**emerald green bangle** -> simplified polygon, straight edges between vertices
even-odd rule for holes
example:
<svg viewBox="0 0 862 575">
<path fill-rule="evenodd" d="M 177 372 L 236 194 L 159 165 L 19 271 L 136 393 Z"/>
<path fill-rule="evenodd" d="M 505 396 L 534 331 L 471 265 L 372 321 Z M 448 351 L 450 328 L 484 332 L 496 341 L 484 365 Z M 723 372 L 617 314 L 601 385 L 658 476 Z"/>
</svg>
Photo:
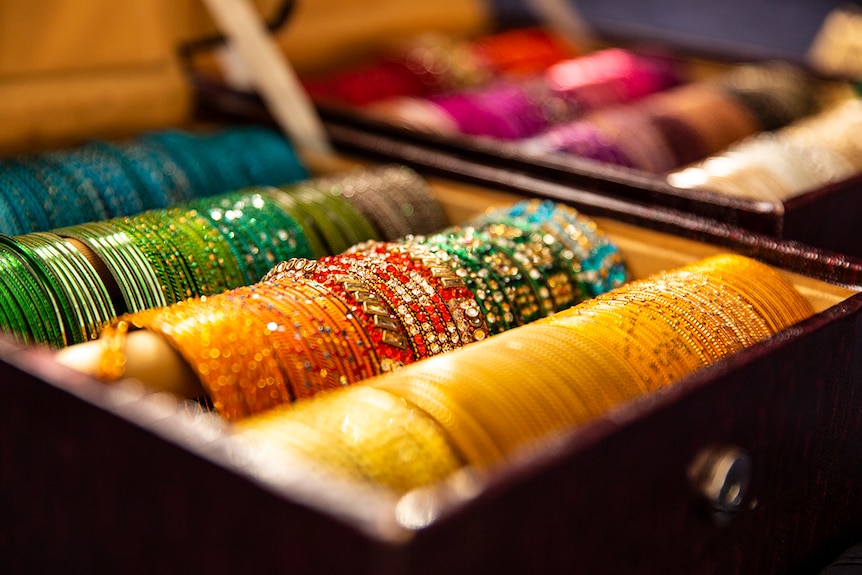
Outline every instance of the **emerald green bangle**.
<svg viewBox="0 0 862 575">
<path fill-rule="evenodd" d="M 491 335 L 497 334 L 517 325 L 513 306 L 503 288 L 504 282 L 494 269 L 488 269 L 474 252 L 470 237 L 464 229 L 454 227 L 444 233 L 436 234 L 427 238 L 417 237 L 411 240 L 425 245 L 442 260 L 451 265 L 455 274 L 463 279 L 481 307 Z"/>
<path fill-rule="evenodd" d="M 298 186 L 294 191 L 294 196 L 298 201 L 321 206 L 331 218 L 338 227 L 345 239 L 347 244 L 346 249 L 362 242 L 373 239 L 379 239 L 376 231 L 367 219 L 348 202 L 343 199 L 332 195 L 313 187 L 313 180 L 305 185 Z"/>
<path fill-rule="evenodd" d="M 0 251 L 0 284 L 3 288 L 0 292 L 0 303 L 2 315 L 2 327 L 3 331 L 13 335 L 17 339 L 26 344 L 32 343 L 39 340 L 38 327 L 30 325 L 27 319 L 29 314 L 24 310 L 24 302 L 27 298 L 27 294 L 23 292 L 22 287 L 14 282 L 10 268 L 14 265 L 14 255 L 5 253 L 5 245 Z"/>
<path fill-rule="evenodd" d="M 19 251 L 5 243 L 0 243 L 0 249 L 4 250 L 7 257 L 3 275 L 8 279 L 7 283 L 13 288 L 9 296 L 22 301 L 29 301 L 35 313 L 31 319 L 44 328 L 45 334 L 44 339 L 40 340 L 55 347 L 63 347 L 67 341 L 61 312 L 56 299 L 49 289 L 40 279 L 37 271 L 33 269 Z"/>
<path fill-rule="evenodd" d="M 152 214 L 141 214 L 137 216 L 110 220 L 109 224 L 128 234 L 143 253 L 155 271 L 167 304 L 171 305 L 193 296 L 195 288 L 190 280 L 189 274 L 174 245 L 165 239 L 159 232 L 158 216 L 154 216 L 155 222 L 151 221 Z"/>
<path fill-rule="evenodd" d="M 108 224 L 90 223 L 53 230 L 57 235 L 74 239 L 84 244 L 97 256 L 102 260 L 121 291 L 127 311 L 132 312 L 167 305 L 155 272 L 150 264 L 125 232 L 111 228 Z"/>
<path fill-rule="evenodd" d="M 303 237 L 314 259 L 329 255 L 331 255 L 313 219 L 299 204 L 296 200 L 292 198 L 286 189 L 271 187 L 260 188 L 261 193 L 266 195 L 274 201 L 284 213 L 288 215 L 299 227 L 301 237 Z"/>
<path fill-rule="evenodd" d="M 187 239 L 188 248 L 184 253 L 187 263 L 200 281 L 198 288 L 198 295 L 209 295 L 244 285 L 244 276 L 239 262 L 225 240 L 216 228 L 195 209 L 176 208 L 169 211 L 169 216 L 179 233 Z"/>
<path fill-rule="evenodd" d="M 38 265 L 47 271 L 52 280 L 49 284 L 58 300 L 65 300 L 64 319 L 67 334 L 71 334 L 71 343 L 79 343 L 97 338 L 104 323 L 116 316 L 106 288 L 89 262 L 76 250 L 61 238 L 52 234 L 44 233 L 34 233 L 15 237 L 14 242 L 32 264 Z"/>
</svg>

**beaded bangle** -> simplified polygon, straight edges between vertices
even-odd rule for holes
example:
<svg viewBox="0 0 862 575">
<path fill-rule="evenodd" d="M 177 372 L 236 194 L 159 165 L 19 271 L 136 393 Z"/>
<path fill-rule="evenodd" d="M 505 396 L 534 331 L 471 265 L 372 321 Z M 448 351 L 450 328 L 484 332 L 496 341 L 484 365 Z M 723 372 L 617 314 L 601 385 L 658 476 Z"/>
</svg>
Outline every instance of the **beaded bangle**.
<svg viewBox="0 0 862 575">
<path fill-rule="evenodd" d="M 585 296 L 593 297 L 618 287 L 627 281 L 628 277 L 621 254 L 618 249 L 598 227 L 595 222 L 581 215 L 574 208 L 546 201 L 532 200 L 516 204 L 507 211 L 510 216 L 524 220 L 528 223 L 536 226 L 550 234 L 566 248 L 560 252 L 561 257 L 570 263 L 569 272 L 577 283 L 585 286 Z"/>
<path fill-rule="evenodd" d="M 491 335 L 504 331 L 517 324 L 514 309 L 503 287 L 503 280 L 494 268 L 488 268 L 474 252 L 479 245 L 469 231 L 464 232 L 454 227 L 449 234 L 439 234 L 426 238 L 415 238 L 416 242 L 428 246 L 429 250 L 451 265 L 458 276 L 464 279 L 483 311 Z"/>
<path fill-rule="evenodd" d="M 378 288 L 386 300 L 390 302 L 405 330 L 418 359 L 453 349 L 461 345 L 451 314 L 440 296 L 422 275 L 409 269 L 409 257 L 399 253 L 386 253 L 384 246 L 372 243 L 356 246 L 338 258 L 335 262 L 372 281 L 377 281 Z M 447 330 L 447 326 L 452 326 L 452 331 Z"/>
<path fill-rule="evenodd" d="M 454 325 L 446 329 L 456 329 L 462 345 L 485 339 L 488 334 L 488 327 L 478 303 L 464 281 L 442 260 L 437 257 L 432 251 L 422 244 L 406 242 L 398 244 L 392 243 L 382 244 L 387 251 L 407 254 L 413 262 L 413 266 L 432 286 L 445 303 L 450 313 Z"/>
<path fill-rule="evenodd" d="M 396 318 L 395 311 L 375 293 L 373 287 L 359 276 L 343 269 L 341 266 L 330 265 L 331 258 L 324 258 L 319 262 L 297 258 L 280 263 L 265 276 L 262 281 L 278 284 L 308 278 L 320 284 L 336 297 L 340 298 L 348 307 L 349 313 L 361 323 L 371 342 L 373 355 L 377 357 L 381 372 L 389 372 L 415 360 L 403 328 Z"/>
</svg>

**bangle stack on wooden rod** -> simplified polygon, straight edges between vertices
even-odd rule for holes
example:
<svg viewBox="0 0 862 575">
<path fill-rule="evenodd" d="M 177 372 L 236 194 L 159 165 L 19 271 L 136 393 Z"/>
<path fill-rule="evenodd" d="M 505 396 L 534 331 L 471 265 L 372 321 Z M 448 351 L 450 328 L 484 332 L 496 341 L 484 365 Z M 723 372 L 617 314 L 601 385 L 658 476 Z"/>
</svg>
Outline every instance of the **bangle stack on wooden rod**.
<svg viewBox="0 0 862 575">
<path fill-rule="evenodd" d="M 862 174 L 862 99 L 856 98 L 838 103 L 818 113 L 795 122 L 775 132 L 759 134 L 746 139 L 718 154 L 667 175 L 668 182 L 675 187 L 708 190 L 719 194 L 775 202 L 780 202 Z"/>
<path fill-rule="evenodd" d="M 0 159 L 0 234 L 17 235 L 124 216 L 255 185 L 281 185 L 308 178 L 307 171 L 285 138 L 272 130 L 259 127 L 236 127 L 228 129 L 203 133 L 164 131 L 143 135 L 126 142 L 93 141 L 71 149 L 17 156 Z"/>
<path fill-rule="evenodd" d="M 313 258 L 340 252 L 369 239 L 395 239 L 405 232 L 426 233 L 443 228 L 446 220 L 429 187 L 413 170 L 397 166 L 385 166 L 278 187 L 252 187 L 184 203 L 176 207 L 147 211 L 136 215 L 15 236 L 0 235 L 0 296 L 5 304 L 0 312 L 0 328 L 25 343 L 43 343 L 58 347 L 95 339 L 105 324 L 123 313 L 170 305 L 188 298 L 214 294 L 259 281 L 277 262 L 296 257 Z"/>
<path fill-rule="evenodd" d="M 342 71 L 305 79 L 303 85 L 311 97 L 318 102 L 327 104 L 361 106 L 385 99 L 404 96 L 425 97 L 480 86 L 496 78 L 515 77 L 538 72 L 557 62 L 575 56 L 579 49 L 550 32 L 539 27 L 509 30 L 472 40 L 459 40 L 439 34 L 427 34 L 399 43 L 389 49 L 375 61 Z"/>
<path fill-rule="evenodd" d="M 242 444 L 267 454 L 269 466 L 289 465 L 298 455 L 341 477 L 373 483 L 401 493 L 439 481 L 463 467 L 484 470 L 547 436 L 580 425 L 629 400 L 658 390 L 713 362 L 753 344 L 813 314 L 811 307 L 787 279 L 767 266 L 741 256 L 722 255 L 626 285 L 561 312 L 452 353 L 440 355 L 354 386 L 238 421 L 233 428 Z"/>
<path fill-rule="evenodd" d="M 529 155 L 568 154 L 657 174 L 664 173 L 714 154 L 753 134 L 778 129 L 813 112 L 816 108 L 814 84 L 802 70 L 782 61 L 738 65 L 711 79 L 686 81 L 687 65 L 669 58 L 640 54 L 615 47 L 554 60 L 540 59 L 545 68 L 533 67 L 519 74 L 486 75 L 480 80 L 416 93 L 369 94 L 354 98 L 345 96 L 349 103 L 368 116 L 413 130 L 447 136 L 466 135 L 510 141 L 512 149 Z M 335 99 L 331 92 L 321 91 L 316 98 L 323 103 Z"/>
<path fill-rule="evenodd" d="M 536 200 L 490 211 L 476 220 L 432 235 L 410 236 L 399 241 L 363 242 L 338 255 L 315 259 L 293 258 L 274 267 L 260 283 L 205 298 L 192 299 L 167 307 L 122 316 L 104 331 L 103 379 L 122 376 L 113 367 L 124 364 L 122 342 L 128 329 L 145 328 L 163 336 L 196 374 L 217 412 L 229 419 L 240 419 L 287 402 L 308 398 L 319 392 L 339 388 L 466 345 L 564 309 L 622 284 L 628 277 L 620 253 L 595 223 L 570 207 Z"/>
</svg>

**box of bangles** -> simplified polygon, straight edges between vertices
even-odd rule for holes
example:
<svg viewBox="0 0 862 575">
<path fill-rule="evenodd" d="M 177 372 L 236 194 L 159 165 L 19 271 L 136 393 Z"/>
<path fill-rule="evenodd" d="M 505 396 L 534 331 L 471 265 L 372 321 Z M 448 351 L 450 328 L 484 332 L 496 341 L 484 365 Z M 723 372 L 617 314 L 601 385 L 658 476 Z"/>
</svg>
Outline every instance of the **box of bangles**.
<svg viewBox="0 0 862 575">
<path fill-rule="evenodd" d="M 324 73 L 305 75 L 304 84 L 330 128 L 333 139 L 352 153 L 376 153 L 384 146 L 391 160 L 419 167 L 436 166 L 433 156 L 413 150 L 441 150 L 483 165 L 493 165 L 643 205 L 656 205 L 707 217 L 749 230 L 854 255 L 862 255 L 862 236 L 854 231 L 862 220 L 862 204 L 857 200 L 862 176 L 860 132 L 862 105 L 851 81 L 827 76 L 799 62 L 776 60 L 703 60 L 657 40 L 648 46 L 582 42 L 546 29 L 533 27 L 500 31 L 476 38 L 452 38 L 430 34 L 403 41 L 361 61 Z M 218 110 L 246 118 L 267 116 L 253 94 L 236 89 L 209 73 L 196 74 L 201 109 Z"/>
<path fill-rule="evenodd" d="M 862 449 L 859 260 L 669 212 L 660 230 L 655 212 L 617 201 L 579 210 L 567 203 L 439 178 L 425 179 L 407 166 L 306 166 L 283 140 L 261 128 L 232 128 L 212 133 L 162 132 L 123 143 L 89 143 L 77 149 L 4 159 L 0 175 L 9 210 L 0 244 L 0 383 L 4 398 L 0 426 L 0 556 L 6 573 L 56 571 L 345 573 L 802 572 L 822 566 L 860 533 L 862 502 L 857 496 Z M 697 229 L 706 242 L 679 237 L 674 228 Z M 523 177 L 521 189 L 547 184 Z"/>
</svg>

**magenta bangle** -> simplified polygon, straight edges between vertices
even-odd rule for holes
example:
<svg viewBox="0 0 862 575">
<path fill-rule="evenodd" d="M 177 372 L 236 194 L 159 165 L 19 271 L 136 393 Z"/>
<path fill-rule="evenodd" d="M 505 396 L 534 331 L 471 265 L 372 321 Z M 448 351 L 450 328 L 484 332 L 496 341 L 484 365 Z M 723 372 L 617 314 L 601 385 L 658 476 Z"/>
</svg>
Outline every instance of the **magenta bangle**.
<svg viewBox="0 0 862 575">
<path fill-rule="evenodd" d="M 501 83 L 482 90 L 462 93 L 432 99 L 433 103 L 448 114 L 457 125 L 460 132 L 469 135 L 486 136 L 509 140 L 521 139 L 537 134 L 549 125 L 541 105 L 541 99 L 532 98 L 529 84 L 519 84 Z"/>
</svg>

